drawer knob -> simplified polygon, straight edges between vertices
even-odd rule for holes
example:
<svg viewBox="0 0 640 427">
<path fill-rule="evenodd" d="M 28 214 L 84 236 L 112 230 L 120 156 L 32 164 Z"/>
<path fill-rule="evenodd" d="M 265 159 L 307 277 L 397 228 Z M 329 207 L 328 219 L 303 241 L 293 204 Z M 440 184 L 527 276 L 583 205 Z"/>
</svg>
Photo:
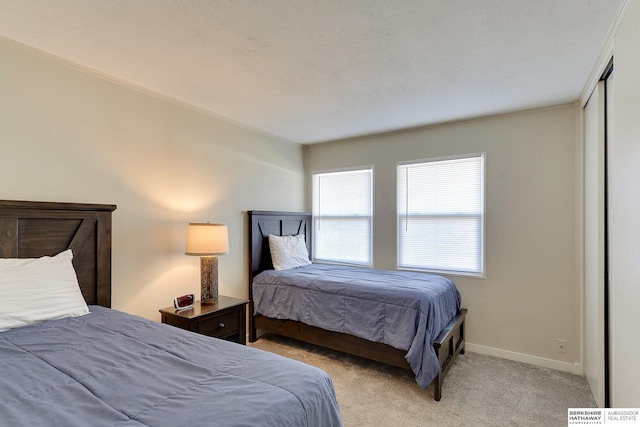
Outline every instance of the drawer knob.
<svg viewBox="0 0 640 427">
<path fill-rule="evenodd" d="M 223 329 L 225 327 L 225 323 L 221 322 L 222 323 L 219 323 L 218 327 L 220 328 L 218 329 Z"/>
</svg>

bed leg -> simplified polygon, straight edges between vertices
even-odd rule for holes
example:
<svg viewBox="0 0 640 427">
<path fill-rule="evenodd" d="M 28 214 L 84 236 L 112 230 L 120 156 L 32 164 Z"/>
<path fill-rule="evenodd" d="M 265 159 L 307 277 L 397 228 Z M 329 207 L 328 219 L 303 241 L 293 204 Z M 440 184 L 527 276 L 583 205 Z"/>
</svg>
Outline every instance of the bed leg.
<svg viewBox="0 0 640 427">
<path fill-rule="evenodd" d="M 248 318 L 249 322 L 248 323 L 248 329 L 249 335 L 248 333 L 249 342 L 255 342 L 257 339 L 257 330 L 254 325 L 255 325 L 254 315 L 253 302 L 250 295 L 249 311 Z"/>
<path fill-rule="evenodd" d="M 441 374 L 440 372 L 436 377 L 433 382 L 434 384 L 434 400 L 436 401 L 440 401 L 441 399 L 441 391 L 442 387 Z"/>
</svg>

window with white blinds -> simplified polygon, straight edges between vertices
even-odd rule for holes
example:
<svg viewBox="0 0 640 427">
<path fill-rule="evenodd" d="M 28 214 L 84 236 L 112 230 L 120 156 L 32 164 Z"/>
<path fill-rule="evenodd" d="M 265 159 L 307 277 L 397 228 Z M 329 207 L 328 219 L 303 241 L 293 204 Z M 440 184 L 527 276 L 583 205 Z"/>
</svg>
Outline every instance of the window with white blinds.
<svg viewBox="0 0 640 427">
<path fill-rule="evenodd" d="M 372 183 L 373 169 L 369 167 L 364 169 L 313 173 L 313 205 L 312 209 L 314 232 L 314 242 L 313 253 L 314 261 L 320 261 L 368 266 L 372 265 L 373 218 L 372 205 Z"/>
<path fill-rule="evenodd" d="M 398 241 L 397 250 L 398 268 L 484 277 L 484 217 L 485 207 L 484 182 L 484 154 L 475 154 L 463 157 L 427 160 L 409 163 L 400 163 L 397 167 L 397 211 Z"/>
</svg>

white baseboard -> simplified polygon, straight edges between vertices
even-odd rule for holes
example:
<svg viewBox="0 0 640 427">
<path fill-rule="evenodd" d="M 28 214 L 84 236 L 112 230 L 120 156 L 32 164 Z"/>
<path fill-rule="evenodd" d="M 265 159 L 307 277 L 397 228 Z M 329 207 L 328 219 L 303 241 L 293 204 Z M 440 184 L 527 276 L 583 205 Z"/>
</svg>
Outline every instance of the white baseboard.
<svg viewBox="0 0 640 427">
<path fill-rule="evenodd" d="M 520 362 L 562 371 L 571 373 L 577 375 L 584 375 L 582 364 L 563 362 L 551 359 L 499 349 L 470 343 L 466 342 L 465 345 L 465 350 L 476 353 L 483 354 Z"/>
</svg>

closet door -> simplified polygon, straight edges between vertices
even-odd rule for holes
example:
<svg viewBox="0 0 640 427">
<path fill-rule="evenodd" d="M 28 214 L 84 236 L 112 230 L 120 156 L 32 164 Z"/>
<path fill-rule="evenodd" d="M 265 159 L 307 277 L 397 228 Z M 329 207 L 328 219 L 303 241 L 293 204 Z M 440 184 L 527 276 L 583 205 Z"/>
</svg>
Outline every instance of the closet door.
<svg viewBox="0 0 640 427">
<path fill-rule="evenodd" d="M 606 95 L 604 82 L 600 80 L 584 109 L 584 276 L 584 327 L 585 351 L 584 364 L 586 377 L 599 408 L 606 405 L 605 391 L 607 378 L 606 367 L 606 316 L 605 265 L 606 249 L 605 232 L 606 216 L 605 183 L 606 179 L 605 162 L 605 138 L 606 132 L 605 109 Z"/>
</svg>

